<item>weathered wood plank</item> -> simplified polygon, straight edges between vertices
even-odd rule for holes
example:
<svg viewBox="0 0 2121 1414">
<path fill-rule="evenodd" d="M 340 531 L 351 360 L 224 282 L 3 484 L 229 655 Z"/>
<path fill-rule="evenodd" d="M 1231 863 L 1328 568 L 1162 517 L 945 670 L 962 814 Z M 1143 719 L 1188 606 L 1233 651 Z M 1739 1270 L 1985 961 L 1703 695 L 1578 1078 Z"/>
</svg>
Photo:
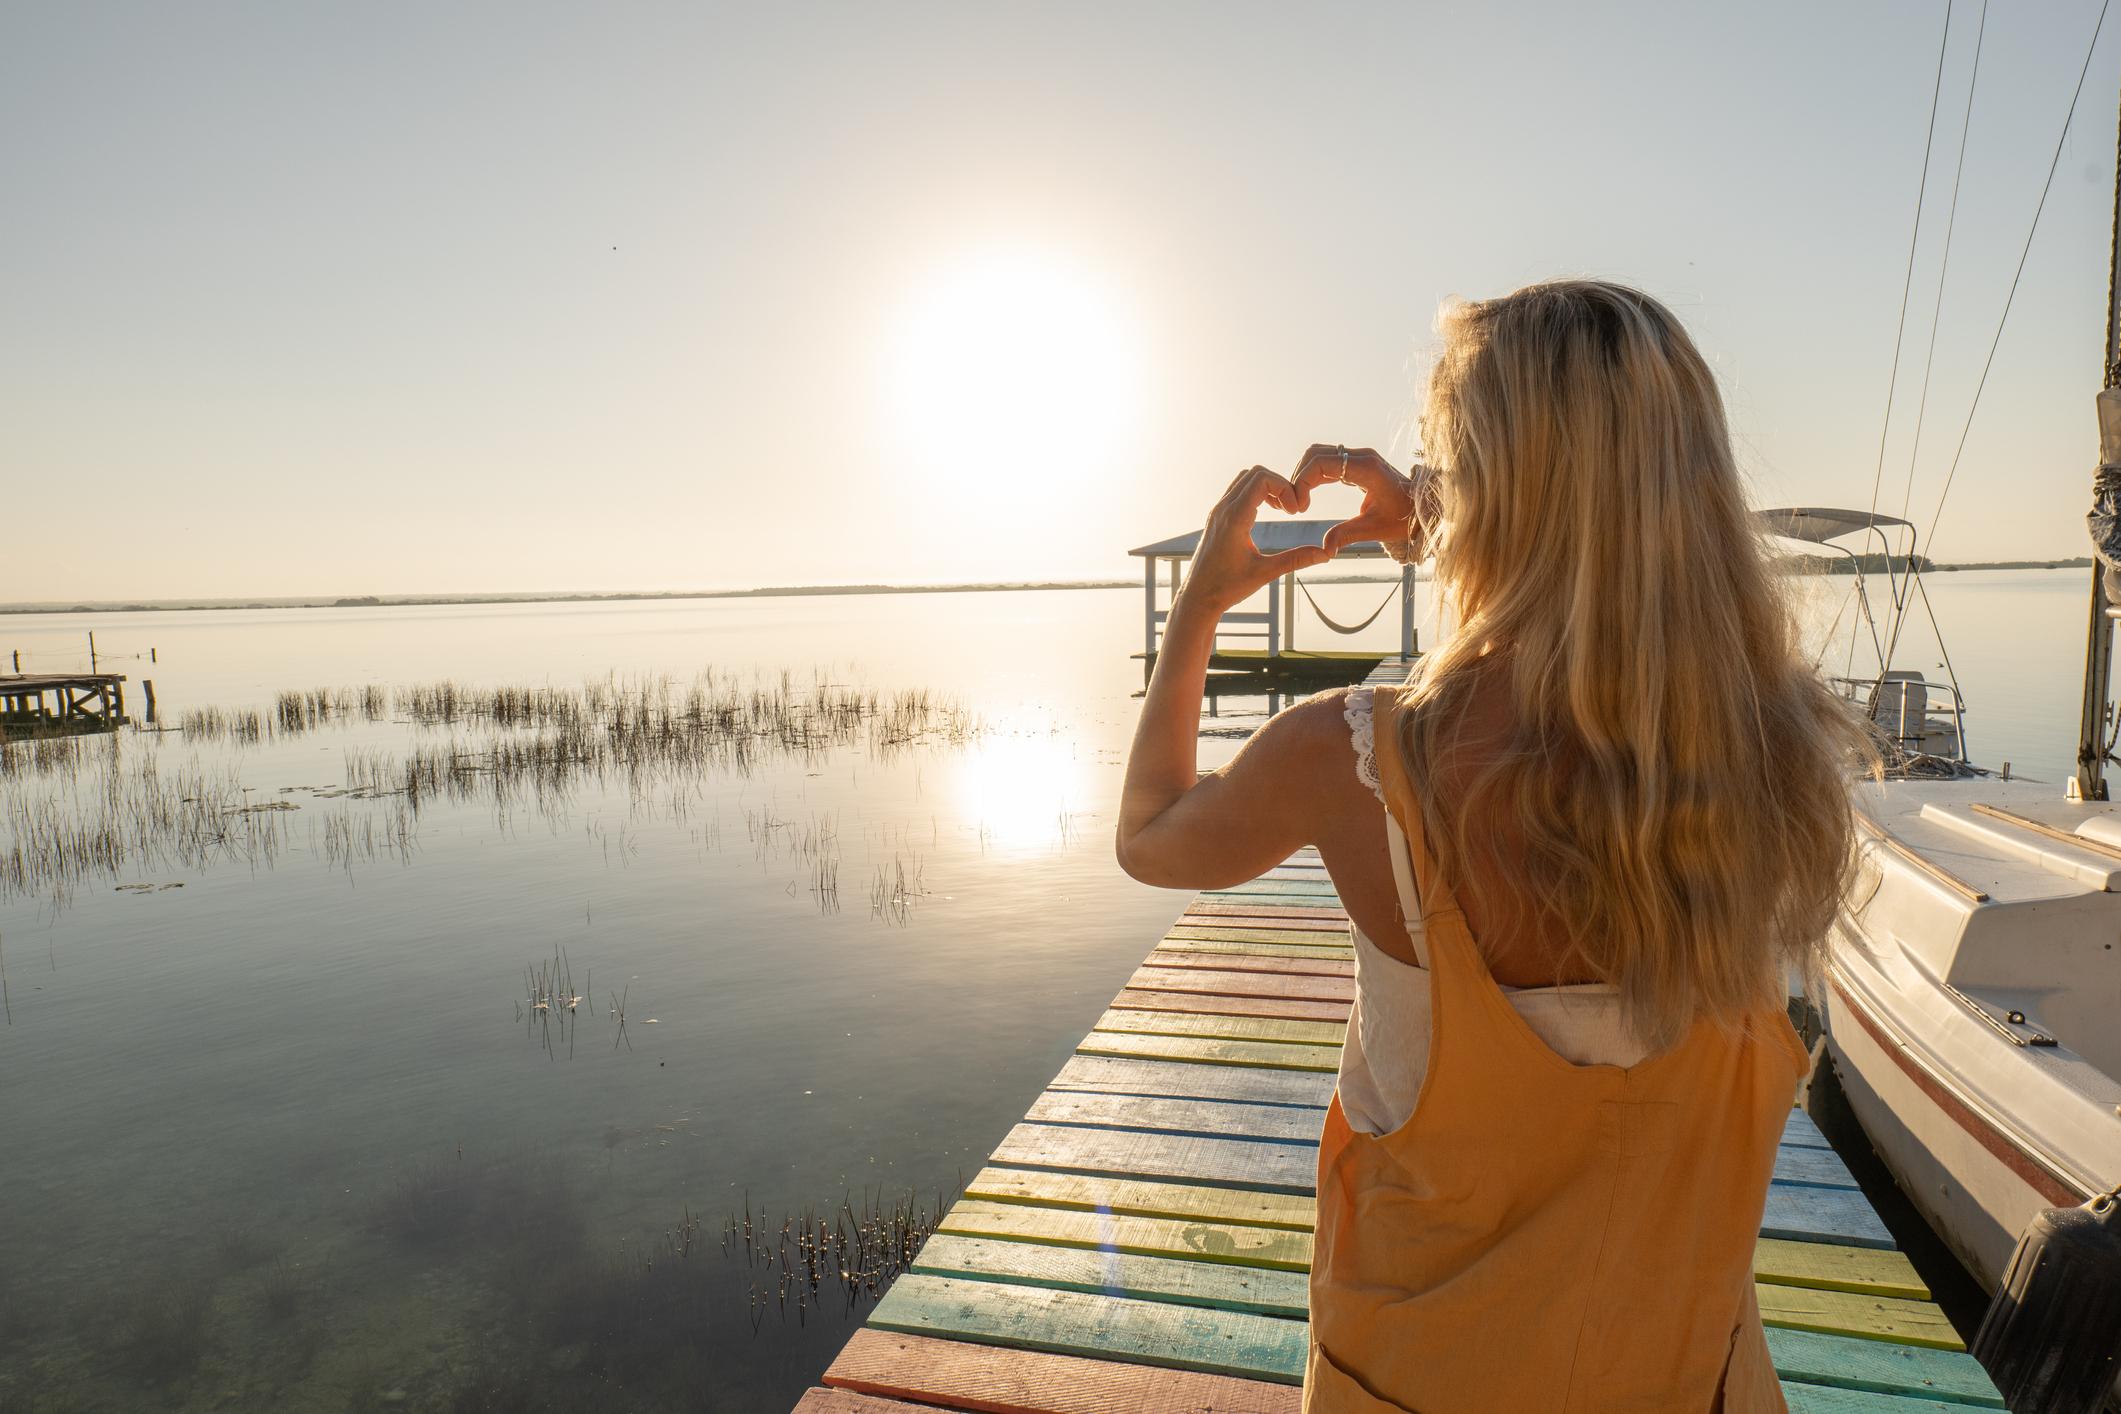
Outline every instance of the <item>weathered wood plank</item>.
<svg viewBox="0 0 2121 1414">
<path fill-rule="evenodd" d="M 1151 1133 L 1022 1123 L 1013 1128 L 990 1158 L 992 1165 L 1045 1168 L 1194 1183 L 1202 1182 L 1293 1193 L 1311 1193 L 1316 1176 L 1317 1146 L 1280 1141 L 1165 1135 Z"/>
<path fill-rule="evenodd" d="M 1968 1405 L 1931 1399 L 1784 1381 L 1782 1388 L 1789 1414 L 1967 1414 Z"/>
<path fill-rule="evenodd" d="M 1126 988 L 1116 995 L 1111 1004 L 1114 1008 L 1195 1012 L 1227 1015 L 1347 1021 L 1351 1010 L 1351 1001 L 1229 996 L 1158 990 L 1148 991 Z"/>
<path fill-rule="evenodd" d="M 1092 1032 L 1077 1046 L 1077 1054 L 1144 1059 L 1159 1059 L 1229 1066 L 1251 1066 L 1337 1073 L 1340 1047 L 1244 1041 L 1230 1041 L 1207 1038 Z"/>
<path fill-rule="evenodd" d="M 987 1280 L 1276 1316 L 1302 1320 L 1307 1314 L 1308 1280 L 1306 1273 L 1026 1241 L 940 1233 L 929 1238 L 908 1268 L 914 1272 L 976 1280 Z"/>
<path fill-rule="evenodd" d="M 1130 1095 L 1118 1096 L 1081 1091 L 1049 1090 L 1035 1101 L 1025 1117 L 1027 1123 L 1068 1124 L 1171 1134 L 1268 1139 L 1316 1145 L 1324 1122 L 1322 1111 L 1289 1105 L 1183 1099 L 1153 1099 Z"/>
<path fill-rule="evenodd" d="M 1799 1241 L 1816 1241 L 1877 1248 L 1892 1248 L 1895 1244 L 1886 1228 L 1859 1191 L 1811 1187 L 1774 1182 L 1770 1185 L 1760 1235 Z"/>
<path fill-rule="evenodd" d="M 1225 889 L 1203 890 L 1197 897 L 1222 901 L 1252 899 L 1297 901 L 1323 898 L 1336 906 L 1340 899 L 1330 880 L 1261 880 Z"/>
<path fill-rule="evenodd" d="M 1803 1287 L 1865 1293 L 1925 1301 L 1932 1295 L 1904 1254 L 1897 1251 L 1763 1237 L 1757 1243 L 1753 1270 L 1760 1281 Z"/>
<path fill-rule="evenodd" d="M 2004 1403 L 1980 1365 L 1969 1354 L 1772 1327 L 1765 1334 L 1777 1373 L 1786 1381 L 1944 1400 L 1950 1402 L 2000 1408 Z"/>
<path fill-rule="evenodd" d="M 874 1327 L 1066 1354 L 1081 1354 L 1297 1384 L 1301 1382 L 1307 1339 L 1304 1322 L 1233 1312 L 1216 1312 L 1168 1303 L 909 1273 L 895 1281 L 873 1310 L 869 1323 Z"/>
<path fill-rule="evenodd" d="M 1308 1273 L 1313 1254 L 1313 1239 L 1310 1231 L 1235 1222 L 1215 1222 L 1193 1217 L 1148 1216 L 968 1198 L 959 1200 L 939 1223 L 938 1231 L 973 1236 L 1276 1269 L 1297 1274 Z M 1213 1197 L 1213 1190 L 1201 1190 L 1204 1202 Z"/>
<path fill-rule="evenodd" d="M 1099 1031 L 1148 1034 L 1205 1036 L 1223 1039 L 1270 1041 L 1338 1046 L 1344 1044 L 1348 1026 L 1343 1022 L 1235 1017 L 1113 1008 L 1102 1015 L 1092 1029 Z"/>
<path fill-rule="evenodd" d="M 1348 917 L 1344 910 L 1337 907 L 1301 905 L 1272 905 L 1262 902 L 1228 903 L 1198 899 L 1187 908 L 1185 917 L 1262 917 L 1281 926 L 1290 926 L 1302 919 L 1332 927 L 1345 927 Z"/>
<path fill-rule="evenodd" d="M 1353 979 L 1354 973 L 1352 954 L 1345 956 L 1312 955 L 1280 956 L 1249 954 L 1202 954 L 1159 948 L 1149 953 L 1142 963 L 1143 967 L 1169 967 L 1265 973 L 1289 976 L 1324 976 Z"/>
<path fill-rule="evenodd" d="M 1165 1097 L 1234 1100 L 1302 1106 L 1319 1110 L 1320 1121 L 1333 1092 L 1335 1077 L 1317 1073 L 1206 1066 L 1185 1063 L 1077 1056 L 1070 1059 L 1050 1083 L 1053 1090 L 1077 1090 Z"/>
<path fill-rule="evenodd" d="M 1832 1151 L 1832 1146 L 1814 1122 L 1800 1110 L 1793 1109 L 1785 1125 L 1782 1144 Z"/>
<path fill-rule="evenodd" d="M 920 1406 L 902 1401 L 846 1390 L 814 1388 L 805 1393 L 794 1407 L 792 1414 L 919 1414 Z"/>
<path fill-rule="evenodd" d="M 1354 987 L 1353 978 L 1266 974 L 1222 969 L 1151 967 L 1139 968 L 1127 981 L 1128 990 L 1191 992 L 1218 995 L 1255 996 L 1347 1002 L 1353 1001 Z"/>
<path fill-rule="evenodd" d="M 1178 924 L 1167 933 L 1166 938 L 1172 940 L 1191 940 L 1275 943 L 1333 948 L 1352 948 L 1352 940 L 1347 929 L 1332 930 L 1230 927 Z"/>
<path fill-rule="evenodd" d="M 975 1345 L 897 1332 L 864 1329 L 857 1331 L 824 1375 L 827 1384 L 916 1400 L 924 1404 L 996 1414 L 1272 1414 L 1300 1414 L 1301 1391 L 1289 1385 L 1074 1356 Z"/>
<path fill-rule="evenodd" d="M 1314 1222 L 1314 1205 L 1310 1194 L 1292 1194 L 1092 1174 L 1074 1174 L 991 1165 L 981 1169 L 965 1187 L 966 1199 L 1111 1213 L 1115 1215 L 1179 1219 L 1196 1222 L 1240 1224 L 1309 1231 Z"/>
<path fill-rule="evenodd" d="M 1789 1144 L 1779 1147 L 1773 1178 L 1783 1182 L 1829 1188 L 1858 1189 L 1858 1184 L 1838 1155 L 1831 1151 Z"/>
<path fill-rule="evenodd" d="M 1213 939 L 1167 938 L 1160 941 L 1156 949 L 1149 955 L 1150 959 L 1173 953 L 1301 959 L 1336 959 L 1351 963 L 1354 954 L 1351 946 L 1338 943 L 1323 946 L 1294 943 Z"/>
<path fill-rule="evenodd" d="M 1850 1292 L 1756 1283 L 1763 1322 L 1772 1326 L 1849 1335 L 1867 1339 L 1946 1350 L 1964 1350 L 1964 1344 L 1939 1308 L 1928 1302 Z"/>
<path fill-rule="evenodd" d="M 1286 864 L 1270 869 L 1258 877 L 1265 879 L 1289 878 L 1294 879 L 1326 879 L 1330 877 L 1322 862 L 1297 864 Z"/>
</svg>

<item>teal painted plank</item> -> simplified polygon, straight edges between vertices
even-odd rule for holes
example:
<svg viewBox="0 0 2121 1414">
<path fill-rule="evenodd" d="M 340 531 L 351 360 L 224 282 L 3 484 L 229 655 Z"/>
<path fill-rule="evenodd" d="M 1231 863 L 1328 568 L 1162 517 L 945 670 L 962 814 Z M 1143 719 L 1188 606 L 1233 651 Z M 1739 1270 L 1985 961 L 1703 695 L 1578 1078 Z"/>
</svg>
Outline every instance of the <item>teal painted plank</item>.
<svg viewBox="0 0 2121 1414">
<path fill-rule="evenodd" d="M 912 1271 L 936 1275 L 1021 1284 L 1303 1319 L 1307 1315 L 1308 1273 L 989 1238 L 938 1234 L 929 1238 L 911 1264 Z"/>
<path fill-rule="evenodd" d="M 1785 1125 L 1782 1144 L 1831 1150 L 1832 1146 L 1814 1122 L 1800 1110 L 1792 1109 Z"/>
<path fill-rule="evenodd" d="M 1307 1352 L 1307 1327 L 1304 1322 L 1239 1312 L 1214 1311 L 1177 1304 L 911 1273 L 897 1278 L 876 1306 L 868 1322 L 877 1328 L 974 1342 L 1300 1384 Z"/>
<path fill-rule="evenodd" d="M 1786 1144 L 1778 1150 L 1773 1176 L 1777 1181 L 1822 1187 L 1856 1189 L 1859 1185 L 1839 1156 L 1829 1149 L 1818 1149 Z"/>
<path fill-rule="evenodd" d="M 1312 1193 L 1318 1161 L 1317 1145 L 1280 1141 L 1165 1135 L 1155 1133 L 1019 1123 L 991 1155 L 990 1164 L 1205 1183 L 1292 1193 Z"/>
<path fill-rule="evenodd" d="M 1323 1113 L 1315 1109 L 1236 1102 L 1145 1098 L 1069 1091 L 1049 1091 L 1034 1102 L 1024 1119 L 1034 1123 L 1083 1125 L 1174 1134 L 1270 1139 L 1316 1145 L 1322 1129 Z"/>
<path fill-rule="evenodd" d="M 1961 1404 L 2001 1408 L 2004 1402 L 1976 1360 L 1966 1353 L 1897 1345 L 1859 1338 L 1769 1327 L 1765 1333 L 1776 1370 L 1787 1381 L 1928 1398 Z"/>
<path fill-rule="evenodd" d="M 1836 1242 L 1865 1247 L 1892 1248 L 1897 1244 L 1859 1191 L 1788 1184 L 1777 1181 L 1770 1185 L 1760 1232 L 1762 1236 L 1805 1241 Z"/>
<path fill-rule="evenodd" d="M 1055 1075 L 1050 1088 L 1163 1097 L 1242 1101 L 1316 1108 L 1319 1121 L 1335 1087 L 1334 1075 L 1253 1067 L 1206 1066 L 1180 1062 L 1075 1056 Z"/>
<path fill-rule="evenodd" d="M 1887 1394 L 1825 1386 L 1784 1382 L 1783 1392 L 1790 1414 L 1967 1414 L 1968 1405 L 1927 1398 Z"/>
</svg>

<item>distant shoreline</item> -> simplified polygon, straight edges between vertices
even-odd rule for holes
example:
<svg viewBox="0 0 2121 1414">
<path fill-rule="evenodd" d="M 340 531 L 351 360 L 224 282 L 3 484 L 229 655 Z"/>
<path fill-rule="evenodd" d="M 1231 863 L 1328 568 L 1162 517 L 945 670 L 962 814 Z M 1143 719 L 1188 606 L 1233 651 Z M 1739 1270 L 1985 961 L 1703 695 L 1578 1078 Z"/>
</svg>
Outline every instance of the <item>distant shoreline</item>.
<svg viewBox="0 0 2121 1414">
<path fill-rule="evenodd" d="M 1086 579 L 1012 582 L 971 582 L 903 585 L 871 584 L 772 586 L 714 590 L 375 595 L 73 603 L 0 603 L 0 616 L 345 608 L 458 607 L 495 605 L 642 602 L 757 598 L 1122 589 L 1140 587 L 1139 579 Z M 1932 565 L 1925 572 L 2071 568 L 2090 567 L 2090 556 L 2065 559 L 1992 561 Z M 1346 575 L 1314 577 L 1313 583 L 1388 583 L 1397 576 Z"/>
</svg>

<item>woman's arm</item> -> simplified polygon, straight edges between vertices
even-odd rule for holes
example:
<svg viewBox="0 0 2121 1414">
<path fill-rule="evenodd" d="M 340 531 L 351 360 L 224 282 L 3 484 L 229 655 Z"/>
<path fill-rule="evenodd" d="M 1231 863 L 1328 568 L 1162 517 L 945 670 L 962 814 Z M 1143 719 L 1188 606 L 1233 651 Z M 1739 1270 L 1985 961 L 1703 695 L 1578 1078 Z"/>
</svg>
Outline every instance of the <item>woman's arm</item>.
<svg viewBox="0 0 2121 1414">
<path fill-rule="evenodd" d="M 1283 574 L 1325 562 L 1332 554 L 1325 547 L 1302 547 L 1267 557 L 1253 547 L 1251 531 L 1261 504 L 1294 510 L 1304 499 L 1290 482 L 1262 467 L 1240 474 L 1210 515 L 1188 579 L 1171 609 L 1134 740 L 1124 785 L 1115 852 L 1123 869 L 1138 880 L 1167 887 L 1212 888 L 1252 877 L 1306 843 L 1315 817 L 1320 712 L 1296 708 L 1271 720 L 1225 768 L 1203 780 L 1198 775 L 1199 706 L 1217 625 L 1224 612 Z M 1347 749 L 1336 709 L 1331 720 L 1343 756 Z"/>
</svg>

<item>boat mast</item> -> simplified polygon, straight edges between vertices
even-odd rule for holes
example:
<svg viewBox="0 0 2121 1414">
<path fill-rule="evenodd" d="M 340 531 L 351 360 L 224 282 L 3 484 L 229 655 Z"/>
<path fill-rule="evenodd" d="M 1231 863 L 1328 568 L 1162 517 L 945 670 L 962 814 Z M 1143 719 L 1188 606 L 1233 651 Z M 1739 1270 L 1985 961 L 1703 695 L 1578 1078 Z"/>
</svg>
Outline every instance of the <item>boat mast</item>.
<svg viewBox="0 0 2121 1414">
<path fill-rule="evenodd" d="M 2109 686 L 2113 641 L 2112 603 L 2107 596 L 2104 563 L 2094 555 L 2077 772 L 2070 793 L 2074 799 L 2107 800 L 2108 794 L 2104 774 Z M 2117 163 L 2114 214 L 2110 248 L 2109 305 L 2103 364 L 2102 390 L 2121 386 L 2121 132 L 2117 132 Z"/>
</svg>

